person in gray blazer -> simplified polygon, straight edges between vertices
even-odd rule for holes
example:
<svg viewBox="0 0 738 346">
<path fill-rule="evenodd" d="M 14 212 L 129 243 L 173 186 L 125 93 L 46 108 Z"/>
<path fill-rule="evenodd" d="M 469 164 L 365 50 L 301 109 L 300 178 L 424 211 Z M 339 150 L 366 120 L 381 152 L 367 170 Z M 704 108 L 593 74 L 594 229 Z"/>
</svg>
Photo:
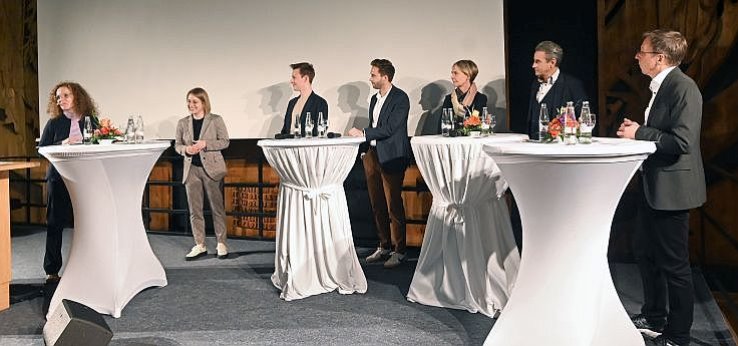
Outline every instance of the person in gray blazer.
<svg viewBox="0 0 738 346">
<path fill-rule="evenodd" d="M 211 107 L 209 97 L 206 91 L 201 88 L 194 88 L 187 93 L 187 104 L 190 115 L 179 120 L 176 132 L 175 151 L 184 157 L 183 174 L 183 182 L 186 188 L 191 227 L 195 242 L 195 245 L 185 257 L 186 260 L 192 260 L 208 254 L 205 242 L 205 227 L 203 215 L 203 191 L 207 194 L 208 199 L 211 209 L 217 242 L 216 250 L 218 259 L 224 259 L 228 257 L 228 252 L 226 244 L 227 233 L 225 223 L 224 200 L 221 185 L 227 172 L 226 165 L 221 152 L 229 146 L 229 136 L 224 122 L 221 116 L 211 113 Z"/>
<path fill-rule="evenodd" d="M 652 78 L 650 88 L 652 95 L 648 106 L 645 111 L 645 120 L 642 126 L 626 117 L 617 132 L 620 137 L 654 141 L 657 149 L 642 165 L 642 194 L 639 206 L 634 248 L 643 280 L 644 300 L 640 314 L 630 317 L 637 328 L 663 332 L 653 342 L 658 345 L 689 345 L 694 305 L 692 276 L 689 258 L 688 236 L 689 232 L 689 209 L 700 207 L 706 201 L 706 187 L 700 147 L 700 138 L 702 115 L 702 96 L 695 82 L 678 68 L 687 52 L 687 42 L 680 32 L 673 31 L 653 30 L 643 34 L 643 42 L 635 57 L 639 63 L 642 73 Z"/>
</svg>

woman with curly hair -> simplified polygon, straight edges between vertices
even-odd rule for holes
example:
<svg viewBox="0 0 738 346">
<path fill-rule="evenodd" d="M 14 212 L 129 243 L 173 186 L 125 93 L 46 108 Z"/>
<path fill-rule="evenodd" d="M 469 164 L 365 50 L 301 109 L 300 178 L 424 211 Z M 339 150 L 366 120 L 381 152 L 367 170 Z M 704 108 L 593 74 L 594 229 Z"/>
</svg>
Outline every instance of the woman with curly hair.
<svg viewBox="0 0 738 346">
<path fill-rule="evenodd" d="M 82 132 L 85 117 L 90 115 L 93 128 L 96 128 L 98 123 L 97 118 L 98 111 L 95 103 L 84 88 L 77 83 L 64 81 L 59 83 L 50 90 L 47 112 L 51 117 L 46 124 L 40 139 L 39 146 L 81 143 L 83 139 Z M 51 164 L 47 171 L 47 232 L 46 247 L 43 266 L 47 275 L 46 279 L 47 283 L 54 283 L 59 281 L 59 271 L 62 265 L 62 256 L 61 252 L 63 228 L 73 222 L 71 201 L 65 185 L 60 175 Z"/>
</svg>

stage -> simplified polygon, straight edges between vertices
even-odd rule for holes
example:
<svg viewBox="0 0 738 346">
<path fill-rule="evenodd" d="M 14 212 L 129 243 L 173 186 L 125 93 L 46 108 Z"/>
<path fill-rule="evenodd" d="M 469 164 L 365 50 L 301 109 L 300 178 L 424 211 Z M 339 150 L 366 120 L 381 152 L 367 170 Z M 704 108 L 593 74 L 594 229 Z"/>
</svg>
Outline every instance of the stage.
<svg viewBox="0 0 738 346">
<path fill-rule="evenodd" d="M 231 255 L 228 260 L 218 260 L 212 255 L 196 261 L 186 262 L 183 257 L 192 245 L 192 237 L 149 234 L 150 244 L 167 271 L 168 286 L 161 288 L 150 288 L 135 296 L 124 309 L 120 318 L 104 317 L 115 335 L 110 345 L 196 345 L 213 344 L 226 345 L 249 344 L 344 344 L 481 345 L 494 324 L 494 319 L 464 311 L 431 307 L 409 302 L 405 299 L 418 256 L 418 250 L 409 253 L 411 261 L 391 271 L 384 269 L 381 263 L 368 265 L 362 259 L 374 249 L 357 248 L 368 283 L 367 294 L 342 295 L 334 292 L 288 302 L 280 299 L 278 290 L 271 284 L 270 277 L 274 270 L 274 242 L 229 239 Z M 14 228 L 12 237 L 13 273 L 10 309 L 0 313 L 0 345 L 43 345 L 42 330 L 44 323 L 44 274 L 42 268 L 45 231 L 38 228 Z M 693 268 L 696 297 L 695 318 L 692 330 L 692 345 L 734 345 L 727 326 L 698 268 Z M 637 311 L 641 294 L 638 270 L 634 264 L 611 262 L 611 270 L 619 296 L 630 315 Z M 72 230 L 65 230 L 64 253 L 68 252 Z M 215 238 L 207 237 L 209 251 L 214 254 Z M 531 344 L 545 344 L 545 340 L 531 340 Z"/>
</svg>

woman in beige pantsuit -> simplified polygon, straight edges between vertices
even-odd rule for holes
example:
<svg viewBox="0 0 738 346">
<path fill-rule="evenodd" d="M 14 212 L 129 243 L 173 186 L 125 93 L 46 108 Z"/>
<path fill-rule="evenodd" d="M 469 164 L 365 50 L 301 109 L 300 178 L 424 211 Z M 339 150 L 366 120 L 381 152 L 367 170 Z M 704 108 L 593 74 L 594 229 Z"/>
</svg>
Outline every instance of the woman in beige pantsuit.
<svg viewBox="0 0 738 346">
<path fill-rule="evenodd" d="M 191 228 L 196 244 L 184 258 L 189 261 L 208 254 L 205 242 L 205 227 L 203 215 L 203 192 L 207 195 L 211 209 L 217 242 L 216 250 L 218 259 L 224 259 L 228 257 L 226 242 L 227 235 L 225 221 L 224 199 L 221 188 L 223 180 L 227 172 L 225 162 L 221 152 L 229 146 L 229 136 L 224 122 L 221 116 L 210 113 L 211 109 L 209 97 L 205 90 L 199 87 L 191 90 L 187 93 L 187 104 L 190 115 L 179 120 L 176 133 L 175 150 L 184 157 L 183 172 L 183 182 L 186 188 L 190 217 Z"/>
</svg>

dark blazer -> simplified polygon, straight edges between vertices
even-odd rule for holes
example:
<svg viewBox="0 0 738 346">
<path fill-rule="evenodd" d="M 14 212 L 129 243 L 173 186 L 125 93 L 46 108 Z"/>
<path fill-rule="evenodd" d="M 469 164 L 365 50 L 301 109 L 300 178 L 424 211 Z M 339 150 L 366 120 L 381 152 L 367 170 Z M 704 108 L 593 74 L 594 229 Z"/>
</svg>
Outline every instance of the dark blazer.
<svg viewBox="0 0 738 346">
<path fill-rule="evenodd" d="M 477 92 L 474 98 L 470 107 L 469 107 L 471 111 L 475 110 L 479 110 L 480 117 L 482 114 L 483 107 L 487 107 L 487 96 L 479 92 Z M 442 108 L 452 108 L 453 106 L 451 99 L 451 94 L 448 94 L 444 99 Z M 441 134 L 441 123 L 442 119 L 440 117 L 437 128 L 437 133 Z M 452 92 L 456 92 L 453 89 Z"/>
<path fill-rule="evenodd" d="M 380 111 L 378 122 L 376 127 L 371 127 L 374 121 L 373 116 L 374 108 L 377 101 L 376 94 L 371 97 L 369 109 L 369 121 L 370 127 L 364 129 L 367 144 L 376 139 L 376 149 L 379 162 L 383 169 L 393 170 L 397 169 L 404 170 L 407 166 L 410 155 L 410 143 L 408 137 L 407 124 L 410 105 L 408 96 L 404 91 L 393 85 L 388 94 Z"/>
<path fill-rule="evenodd" d="M 539 126 L 538 122 L 540 111 L 540 103 L 547 103 L 546 104 L 549 112 L 549 116 L 552 117 L 556 115 L 556 109 L 566 105 L 567 101 L 574 101 L 577 116 L 580 113 L 582 102 L 587 100 L 587 96 L 580 80 L 561 71 L 558 78 L 541 102 L 536 101 L 536 95 L 539 89 L 540 84 L 536 79 L 532 82 L 531 87 L 529 105 L 529 109 L 527 117 L 527 130 L 528 134 L 531 139 L 538 139 L 539 135 Z"/>
<path fill-rule="evenodd" d="M 706 201 L 706 187 L 700 147 L 700 138 L 702 114 L 702 96 L 695 82 L 677 67 L 668 74 L 661 85 L 653 101 L 647 123 L 639 127 L 635 135 L 635 139 L 656 141 L 657 151 L 648 157 L 643 164 L 643 186 L 646 199 L 651 208 L 658 210 L 686 210 L 701 206 Z"/>
<path fill-rule="evenodd" d="M 42 133 L 38 146 L 60 145 L 69 135 L 72 120 L 63 115 L 61 115 L 54 118 L 49 119 L 46 124 Z M 46 176 L 46 180 L 62 181 L 61 177 L 53 165 L 49 165 Z M 93 129 L 97 129 L 99 126 L 99 122 L 97 117 L 91 115 Z M 84 130 L 84 117 L 82 117 L 79 122 L 80 130 Z"/>
<path fill-rule="evenodd" d="M 328 106 L 326 100 L 319 96 L 313 91 L 308 98 L 303 108 L 300 116 L 301 128 L 301 136 L 305 137 L 305 125 L 307 112 L 311 112 L 311 116 L 314 125 L 312 133 L 313 136 L 317 136 L 318 132 L 317 125 L 319 112 L 323 112 L 324 118 L 328 120 Z M 287 134 L 292 133 L 293 124 L 292 113 L 299 96 L 290 100 L 285 115 L 283 127 L 281 131 L 282 134 Z"/>
</svg>

